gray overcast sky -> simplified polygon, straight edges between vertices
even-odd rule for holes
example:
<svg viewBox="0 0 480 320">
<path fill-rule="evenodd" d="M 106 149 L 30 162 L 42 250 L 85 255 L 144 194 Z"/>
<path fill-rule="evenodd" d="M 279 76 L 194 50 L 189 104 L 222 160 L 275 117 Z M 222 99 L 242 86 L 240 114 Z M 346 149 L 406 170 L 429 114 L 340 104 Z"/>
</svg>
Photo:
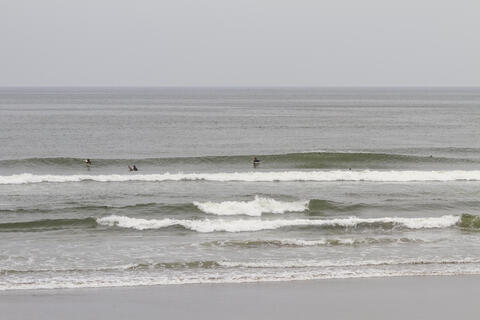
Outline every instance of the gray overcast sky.
<svg viewBox="0 0 480 320">
<path fill-rule="evenodd" d="M 202 0 L 0 0 L 0 86 L 480 86 L 480 0 L 291 0 Z"/>
</svg>

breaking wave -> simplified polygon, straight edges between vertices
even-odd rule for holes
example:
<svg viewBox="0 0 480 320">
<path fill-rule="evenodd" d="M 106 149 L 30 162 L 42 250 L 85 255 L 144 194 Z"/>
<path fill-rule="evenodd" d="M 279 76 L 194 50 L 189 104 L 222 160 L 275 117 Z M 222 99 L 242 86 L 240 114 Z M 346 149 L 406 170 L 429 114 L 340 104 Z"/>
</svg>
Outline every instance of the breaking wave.
<svg viewBox="0 0 480 320">
<path fill-rule="evenodd" d="M 364 170 L 360 171 L 342 170 L 333 170 L 329 171 L 279 171 L 263 172 L 259 171 L 243 172 L 205 173 L 174 173 L 152 174 L 130 174 L 124 175 L 120 174 L 100 175 L 40 175 L 27 173 L 5 176 L 0 176 L 0 184 L 23 184 L 47 182 L 55 183 L 72 182 L 92 181 L 101 182 L 120 182 L 139 181 L 152 182 L 175 181 L 194 181 L 199 180 L 224 182 L 228 181 L 251 182 L 271 182 L 316 181 L 320 182 L 339 181 L 356 181 L 389 182 L 454 181 L 480 181 L 480 170 L 464 171 L 465 170 L 442 171 L 378 171 Z"/>
<path fill-rule="evenodd" d="M 265 230 L 271 230 L 288 227 L 332 227 L 343 228 L 374 227 L 393 228 L 397 226 L 411 229 L 434 228 L 446 228 L 454 226 L 460 221 L 460 216 L 447 215 L 439 217 L 417 218 L 391 218 L 387 217 L 383 218 L 360 218 L 356 217 L 329 219 L 303 219 L 249 220 L 234 220 L 212 219 L 197 220 L 165 219 L 151 219 L 151 220 L 112 215 L 97 219 L 97 223 L 101 225 L 113 226 L 140 230 L 159 229 L 175 226 L 179 226 L 194 231 L 203 233 L 216 232 L 249 232 Z"/>
<path fill-rule="evenodd" d="M 217 215 L 237 215 L 260 216 L 264 213 L 269 213 L 282 214 L 288 212 L 302 212 L 308 209 L 309 205 L 309 201 L 286 202 L 264 197 L 255 196 L 255 199 L 251 201 L 235 201 L 213 202 L 194 202 L 193 204 L 205 213 Z"/>
<path fill-rule="evenodd" d="M 170 218 L 158 219 L 147 219 L 113 215 L 97 218 L 92 217 L 80 219 L 47 219 L 19 222 L 0 223 L 0 232 L 21 232 L 42 231 L 77 228 L 93 228 L 101 226 L 126 228 L 138 230 L 152 230 L 173 227 L 180 227 L 193 231 L 202 233 L 221 232 L 251 232 L 284 228 L 338 228 L 342 229 L 369 228 L 378 228 L 390 230 L 395 228 L 418 229 L 445 228 L 456 226 L 463 229 L 480 230 L 480 217 L 467 214 L 461 216 L 447 215 L 436 217 L 412 218 L 395 217 L 369 218 L 352 217 L 325 219 L 242 219 L 228 220 L 220 219 L 174 219 Z M 358 240 L 347 239 L 301 240 L 266 240 L 260 243 L 253 241 L 247 241 L 245 245 L 299 246 L 320 245 L 350 245 L 386 242 L 391 240 L 370 238 Z M 218 242 L 217 245 L 243 245 L 234 241 L 230 242 Z M 391 241 L 408 242 L 408 239 L 397 239 Z"/>
</svg>

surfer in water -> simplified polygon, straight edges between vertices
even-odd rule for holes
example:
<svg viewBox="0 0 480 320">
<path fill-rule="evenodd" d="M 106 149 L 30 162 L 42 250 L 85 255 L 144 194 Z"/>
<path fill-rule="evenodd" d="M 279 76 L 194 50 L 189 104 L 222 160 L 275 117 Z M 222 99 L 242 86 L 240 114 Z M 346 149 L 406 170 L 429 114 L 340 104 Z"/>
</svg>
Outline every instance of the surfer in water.
<svg viewBox="0 0 480 320">
<path fill-rule="evenodd" d="M 255 157 L 254 156 L 253 163 L 253 167 L 257 167 L 260 163 L 260 160 Z"/>
<path fill-rule="evenodd" d="M 130 172 L 131 171 L 138 171 L 138 168 L 134 165 L 132 166 L 128 166 Z"/>
<path fill-rule="evenodd" d="M 90 167 L 91 163 L 92 164 L 90 159 L 88 159 L 84 160 L 84 161 L 87 167 Z"/>
</svg>

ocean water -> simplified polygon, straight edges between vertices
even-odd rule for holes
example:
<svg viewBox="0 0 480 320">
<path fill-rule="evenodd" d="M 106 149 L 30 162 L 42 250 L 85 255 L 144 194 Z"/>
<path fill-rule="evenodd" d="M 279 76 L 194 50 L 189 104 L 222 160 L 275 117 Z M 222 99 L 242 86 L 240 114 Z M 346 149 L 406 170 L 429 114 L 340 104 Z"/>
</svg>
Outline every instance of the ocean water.
<svg viewBox="0 0 480 320">
<path fill-rule="evenodd" d="M 269 281 L 419 275 L 480 274 L 480 89 L 474 88 L 2 88 L 0 94 L 0 290 Z M 261 160 L 260 166 L 252 167 L 253 156 Z M 131 173 L 127 167 L 134 164 L 140 169 Z M 89 168 L 82 161 L 90 157 L 92 164 Z"/>
</svg>

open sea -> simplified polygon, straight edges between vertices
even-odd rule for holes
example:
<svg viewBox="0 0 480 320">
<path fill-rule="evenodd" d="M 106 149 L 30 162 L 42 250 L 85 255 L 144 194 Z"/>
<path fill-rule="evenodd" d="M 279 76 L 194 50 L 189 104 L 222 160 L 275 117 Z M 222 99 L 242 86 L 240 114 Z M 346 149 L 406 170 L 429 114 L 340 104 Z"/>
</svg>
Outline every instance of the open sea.
<svg viewBox="0 0 480 320">
<path fill-rule="evenodd" d="M 220 283 L 418 275 L 480 274 L 480 88 L 1 88 L 0 93 L 0 290 L 99 287 L 200 283 Z M 252 161 L 255 156 L 262 161 L 255 168 Z M 134 164 L 140 169 L 134 173 L 127 168 Z M 82 161 L 88 158 L 93 162 L 89 167 Z"/>
</svg>

